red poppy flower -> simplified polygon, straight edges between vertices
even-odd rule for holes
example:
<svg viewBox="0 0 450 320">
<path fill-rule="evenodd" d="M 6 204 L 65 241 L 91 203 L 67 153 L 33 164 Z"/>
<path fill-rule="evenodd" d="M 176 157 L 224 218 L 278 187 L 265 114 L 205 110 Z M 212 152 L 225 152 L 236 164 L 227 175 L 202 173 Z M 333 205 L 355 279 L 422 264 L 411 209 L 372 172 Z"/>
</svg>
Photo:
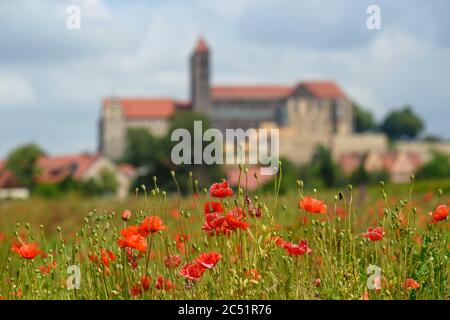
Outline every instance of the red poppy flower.
<svg viewBox="0 0 450 320">
<path fill-rule="evenodd" d="M 271 236 L 271 241 L 273 241 L 274 242 L 276 246 L 281 247 L 286 243 L 282 238 L 277 236 L 273 236 L 272 238 Z"/>
<path fill-rule="evenodd" d="M 205 221 L 202 227 L 202 230 L 206 231 L 208 235 L 215 235 L 228 234 L 229 230 L 227 228 L 225 221 L 225 217 L 216 212 L 212 213 L 209 213 L 205 215 Z"/>
<path fill-rule="evenodd" d="M 180 213 L 178 209 L 176 208 L 174 208 L 174 209 L 170 211 L 170 214 L 173 218 L 178 219 L 180 218 Z"/>
<path fill-rule="evenodd" d="M 19 243 L 15 242 L 12 246 L 11 250 L 26 259 L 33 259 L 38 255 L 43 253 L 44 252 L 40 251 L 35 243 L 28 243 L 30 244 L 23 243 Z"/>
<path fill-rule="evenodd" d="M 197 280 L 202 276 L 206 269 L 205 267 L 204 267 L 200 264 L 196 262 L 192 262 L 183 266 L 180 272 L 180 274 L 190 280 Z"/>
<path fill-rule="evenodd" d="M 156 289 L 160 290 L 164 289 L 165 290 L 170 290 L 174 288 L 175 287 L 173 283 L 169 279 L 165 279 L 161 276 L 160 275 L 157 279 L 155 287 Z"/>
<path fill-rule="evenodd" d="M 6 241 L 6 234 L 2 232 L 0 232 L 0 243 Z"/>
<path fill-rule="evenodd" d="M 145 291 L 149 290 L 151 281 L 152 280 L 151 277 L 149 277 L 145 275 L 143 275 L 140 282 L 143 290 Z"/>
<path fill-rule="evenodd" d="M 302 208 L 306 211 L 312 213 L 319 213 L 326 214 L 327 212 L 327 207 L 323 202 L 312 197 L 306 196 L 299 203 Z"/>
<path fill-rule="evenodd" d="M 214 183 L 210 188 L 210 196 L 219 198 L 223 198 L 228 197 L 233 195 L 233 191 L 230 187 L 229 189 L 229 183 L 225 180 L 221 183 Z"/>
<path fill-rule="evenodd" d="M 411 278 L 407 278 L 405 282 L 404 287 L 407 289 L 416 289 L 420 288 L 420 284 L 415 280 Z"/>
<path fill-rule="evenodd" d="M 171 268 L 176 268 L 181 264 L 181 260 L 180 256 L 176 255 L 168 255 L 170 256 L 166 256 L 164 262 L 166 266 L 166 267 Z"/>
<path fill-rule="evenodd" d="M 132 249 L 128 247 L 126 249 L 125 247 L 126 257 L 127 259 L 133 269 L 136 269 L 138 265 L 138 260 L 142 257 L 142 253 L 141 253 L 138 255 L 136 255 L 134 254 Z"/>
<path fill-rule="evenodd" d="M 143 236 L 139 235 L 130 235 L 130 236 L 118 239 L 117 242 L 119 246 L 119 247 L 126 248 L 133 248 L 141 252 L 145 252 L 147 248 L 147 244 L 146 240 Z"/>
<path fill-rule="evenodd" d="M 18 288 L 16 292 L 12 292 L 12 296 L 17 297 L 22 297 L 22 295 L 23 293 L 21 288 Z"/>
<path fill-rule="evenodd" d="M 40 266 L 39 268 L 40 272 L 44 275 L 48 275 L 51 271 L 52 270 L 57 267 L 57 265 L 56 260 L 45 265 Z"/>
<path fill-rule="evenodd" d="M 204 212 L 205 214 L 212 213 L 216 212 L 221 213 L 223 212 L 223 208 L 221 203 L 219 202 L 206 202 L 204 208 Z"/>
<path fill-rule="evenodd" d="M 140 235 L 140 231 L 139 226 L 138 226 L 132 225 L 134 226 L 128 226 L 130 227 L 121 230 L 121 235 L 125 237 L 128 237 L 132 235 Z"/>
<path fill-rule="evenodd" d="M 130 292 L 131 296 L 135 297 L 140 295 L 143 291 L 141 285 L 139 284 L 135 284 L 130 290 Z"/>
<path fill-rule="evenodd" d="M 435 223 L 446 220 L 447 219 L 450 208 L 445 205 L 440 205 L 436 207 L 436 208 L 431 214 L 430 212 L 431 218 L 431 223 L 435 224 Z"/>
<path fill-rule="evenodd" d="M 190 236 L 189 235 L 177 234 L 176 233 L 175 238 L 177 248 L 181 254 L 184 254 L 185 252 L 185 248 L 188 246 L 184 243 L 190 240 Z"/>
<path fill-rule="evenodd" d="M 122 213 L 121 217 L 123 221 L 127 221 L 130 220 L 130 219 L 132 215 L 131 211 L 129 210 L 124 210 Z"/>
<path fill-rule="evenodd" d="M 200 254 L 196 261 L 205 268 L 210 269 L 212 269 L 222 257 L 223 256 L 218 253 L 213 251 L 213 252 L 208 253 L 204 253 Z"/>
<path fill-rule="evenodd" d="M 244 217 L 243 212 L 241 208 L 236 208 L 234 209 L 229 211 L 225 218 L 226 223 L 228 229 L 233 230 L 238 229 L 247 230 L 249 226 L 247 222 L 243 221 Z"/>
<path fill-rule="evenodd" d="M 163 230 L 167 229 L 167 228 L 163 223 L 161 218 L 157 216 L 149 216 L 144 219 L 139 227 L 140 232 L 143 236 L 147 236 L 151 233 L 154 233 Z"/>
<path fill-rule="evenodd" d="M 246 277 L 252 280 L 257 281 L 261 279 L 261 275 L 260 272 L 256 269 L 250 269 L 245 272 Z"/>
<path fill-rule="evenodd" d="M 101 251 L 101 258 L 102 262 L 105 267 L 109 267 L 110 262 L 112 262 L 116 260 L 116 258 L 113 252 L 109 250 L 102 248 Z"/>
<path fill-rule="evenodd" d="M 362 237 L 370 239 L 372 241 L 380 241 L 383 237 L 384 234 L 383 229 L 382 227 L 373 228 L 369 227 L 366 233 L 364 233 L 361 235 Z"/>
<path fill-rule="evenodd" d="M 285 242 L 282 247 L 287 251 L 289 255 L 296 256 L 303 255 L 306 253 L 310 253 L 312 252 L 311 248 L 309 248 L 306 240 L 301 240 L 298 244 L 294 244 L 289 242 Z"/>
<path fill-rule="evenodd" d="M 320 278 L 316 278 L 314 281 L 314 285 L 318 287 L 321 285 L 321 279 Z"/>
<path fill-rule="evenodd" d="M 98 261 L 98 257 L 95 253 L 91 252 L 89 252 L 88 255 L 89 260 L 93 263 L 97 263 Z"/>
</svg>

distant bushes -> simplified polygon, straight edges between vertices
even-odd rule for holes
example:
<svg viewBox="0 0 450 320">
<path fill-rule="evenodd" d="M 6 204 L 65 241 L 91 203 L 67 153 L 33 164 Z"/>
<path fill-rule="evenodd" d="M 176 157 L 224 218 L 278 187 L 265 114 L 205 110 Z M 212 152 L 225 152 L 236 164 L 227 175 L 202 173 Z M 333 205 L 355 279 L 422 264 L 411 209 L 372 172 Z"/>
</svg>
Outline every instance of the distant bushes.
<svg viewBox="0 0 450 320">
<path fill-rule="evenodd" d="M 118 187 L 118 182 L 114 173 L 107 169 L 103 169 L 100 173 L 100 176 L 96 179 L 92 178 L 87 180 L 82 181 L 76 180 L 70 176 L 57 183 L 42 183 L 38 184 L 33 188 L 32 193 L 34 195 L 47 198 L 58 198 L 67 194 L 75 194 L 92 197 L 99 196 L 114 195 Z"/>
<path fill-rule="evenodd" d="M 416 173 L 416 179 L 431 179 L 446 178 L 450 177 L 450 161 L 448 156 L 442 153 L 435 151 L 431 160 L 422 166 Z"/>
</svg>

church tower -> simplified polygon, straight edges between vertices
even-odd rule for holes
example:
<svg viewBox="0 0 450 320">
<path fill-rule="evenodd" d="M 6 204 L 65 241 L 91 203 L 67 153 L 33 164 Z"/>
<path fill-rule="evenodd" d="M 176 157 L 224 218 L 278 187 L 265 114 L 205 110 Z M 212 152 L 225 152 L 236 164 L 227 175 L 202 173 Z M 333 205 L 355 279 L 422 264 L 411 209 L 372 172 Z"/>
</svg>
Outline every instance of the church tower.
<svg viewBox="0 0 450 320">
<path fill-rule="evenodd" d="M 191 95 L 192 109 L 197 112 L 201 112 L 207 114 L 210 112 L 211 108 L 210 80 L 209 49 L 204 39 L 200 37 L 190 59 L 191 91 Z"/>
</svg>

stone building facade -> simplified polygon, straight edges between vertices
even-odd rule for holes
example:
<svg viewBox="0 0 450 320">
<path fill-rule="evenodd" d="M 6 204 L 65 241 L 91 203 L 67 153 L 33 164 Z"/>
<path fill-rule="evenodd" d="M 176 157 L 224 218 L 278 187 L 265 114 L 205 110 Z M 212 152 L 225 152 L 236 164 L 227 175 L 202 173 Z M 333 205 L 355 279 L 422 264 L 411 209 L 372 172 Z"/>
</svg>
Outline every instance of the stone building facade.
<svg viewBox="0 0 450 320">
<path fill-rule="evenodd" d="M 136 127 L 145 128 L 152 133 L 159 136 L 166 133 L 171 115 L 180 110 L 192 110 L 206 114 L 215 128 L 223 130 L 240 128 L 245 130 L 251 128 L 261 128 L 265 123 L 280 128 L 280 154 L 298 163 L 308 162 L 319 143 L 329 147 L 334 145 L 335 138 L 339 137 L 344 144 L 346 137 L 354 137 L 352 104 L 350 100 L 337 84 L 331 81 L 306 81 L 291 85 L 211 85 L 211 53 L 204 39 L 200 39 L 190 57 L 190 101 L 183 102 L 172 99 L 140 99 L 108 98 L 104 100 L 100 122 L 100 152 L 111 159 L 118 160 L 122 157 L 125 147 L 127 129 Z"/>
</svg>

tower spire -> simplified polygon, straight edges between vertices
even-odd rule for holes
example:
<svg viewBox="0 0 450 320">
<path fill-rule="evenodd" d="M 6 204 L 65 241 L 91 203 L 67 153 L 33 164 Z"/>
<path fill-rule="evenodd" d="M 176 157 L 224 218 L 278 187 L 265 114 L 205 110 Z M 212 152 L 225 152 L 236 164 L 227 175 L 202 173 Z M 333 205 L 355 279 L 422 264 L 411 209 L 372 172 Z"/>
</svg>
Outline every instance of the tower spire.
<svg viewBox="0 0 450 320">
<path fill-rule="evenodd" d="M 203 36 L 200 36 L 197 41 L 197 43 L 194 49 L 194 52 L 197 53 L 207 53 L 209 52 L 209 48 Z"/>
<path fill-rule="evenodd" d="M 210 81 L 210 66 L 209 62 L 210 50 L 204 38 L 200 36 L 197 41 L 196 45 L 191 56 L 190 63 L 191 71 L 191 100 L 194 111 L 200 112 L 208 114 L 211 108 Z"/>
</svg>

